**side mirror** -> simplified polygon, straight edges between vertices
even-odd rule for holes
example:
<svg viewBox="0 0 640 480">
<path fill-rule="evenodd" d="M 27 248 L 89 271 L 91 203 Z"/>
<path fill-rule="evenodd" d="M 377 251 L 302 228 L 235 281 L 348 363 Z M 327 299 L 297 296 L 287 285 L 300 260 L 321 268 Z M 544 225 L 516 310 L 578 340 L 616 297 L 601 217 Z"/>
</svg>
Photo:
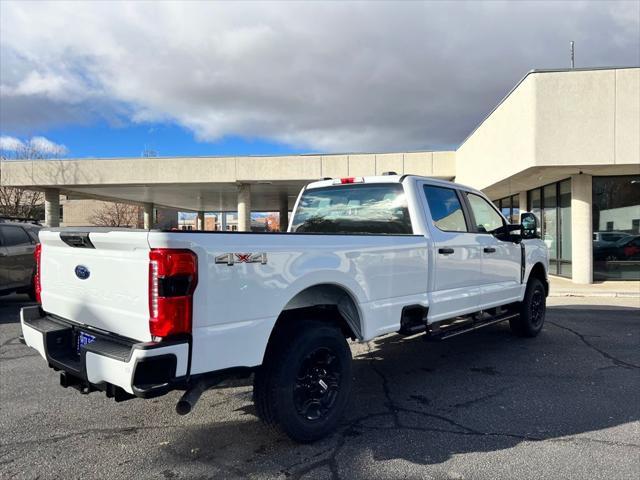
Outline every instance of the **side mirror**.
<svg viewBox="0 0 640 480">
<path fill-rule="evenodd" d="M 521 231 L 521 235 L 522 239 L 530 239 L 538 237 L 537 230 L 538 232 L 538 222 L 536 217 L 533 213 L 527 212 L 523 212 L 520 217 Z"/>
</svg>

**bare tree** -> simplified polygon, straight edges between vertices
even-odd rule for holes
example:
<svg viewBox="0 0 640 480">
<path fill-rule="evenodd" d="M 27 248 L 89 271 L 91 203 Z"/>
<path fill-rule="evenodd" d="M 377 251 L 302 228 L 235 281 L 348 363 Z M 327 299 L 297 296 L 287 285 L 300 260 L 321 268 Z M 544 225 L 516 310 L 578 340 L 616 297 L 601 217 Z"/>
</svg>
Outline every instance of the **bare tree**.
<svg viewBox="0 0 640 480">
<path fill-rule="evenodd" d="M 43 192 L 21 188 L 1 186 L 2 172 L 0 162 L 0 216 L 5 216 L 29 218 L 40 220 L 44 219 Z M 5 160 L 39 160 L 59 158 L 67 150 L 63 147 L 54 145 L 40 137 L 24 143 L 14 139 L 14 143 L 10 149 L 5 149 L 0 146 L 0 159 Z"/>
<path fill-rule="evenodd" d="M 94 225 L 98 226 L 119 227 L 138 227 L 140 215 L 141 207 L 135 205 L 120 203 L 105 202 L 102 206 L 98 208 L 90 218 L 90 222 Z"/>
<path fill-rule="evenodd" d="M 22 188 L 4 187 L 0 187 L 0 216 L 18 217 L 42 220 L 44 216 L 43 194 L 40 192 L 28 190 Z"/>
</svg>

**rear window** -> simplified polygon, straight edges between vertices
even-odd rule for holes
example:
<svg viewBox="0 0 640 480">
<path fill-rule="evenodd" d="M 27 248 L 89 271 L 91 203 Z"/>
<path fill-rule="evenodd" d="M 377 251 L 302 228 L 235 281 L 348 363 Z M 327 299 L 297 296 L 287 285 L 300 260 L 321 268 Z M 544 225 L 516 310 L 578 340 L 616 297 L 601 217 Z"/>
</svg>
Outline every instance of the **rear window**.
<svg viewBox="0 0 640 480">
<path fill-rule="evenodd" d="M 39 243 L 38 229 L 30 228 L 26 228 L 26 230 L 28 234 L 34 242 Z"/>
<path fill-rule="evenodd" d="M 0 230 L 0 234 L 3 238 L 2 244 L 6 247 L 18 245 L 28 244 L 32 243 L 31 239 L 28 235 L 25 230 L 20 227 L 14 226 L 3 226 Z"/>
<path fill-rule="evenodd" d="M 332 233 L 355 234 L 413 234 L 407 207 L 407 201 L 401 184 L 392 184 L 367 184 L 345 185 L 306 190 L 302 195 L 292 222 L 292 231 L 299 233 Z"/>
</svg>

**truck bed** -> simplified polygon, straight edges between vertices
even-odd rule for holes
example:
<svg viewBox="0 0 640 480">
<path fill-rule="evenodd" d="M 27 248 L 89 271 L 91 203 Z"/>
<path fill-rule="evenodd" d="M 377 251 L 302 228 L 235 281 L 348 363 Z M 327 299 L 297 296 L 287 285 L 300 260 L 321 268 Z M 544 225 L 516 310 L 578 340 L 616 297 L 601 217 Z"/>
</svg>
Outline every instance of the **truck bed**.
<svg viewBox="0 0 640 480">
<path fill-rule="evenodd" d="M 153 249 L 187 249 L 197 254 L 198 283 L 193 295 L 193 309 L 191 374 L 232 367 L 259 365 L 272 329 L 282 310 L 295 307 L 295 297 L 309 287 L 321 284 L 341 285 L 359 306 L 358 337 L 365 341 L 384 333 L 398 330 L 402 307 L 408 303 L 427 304 L 427 245 L 424 237 L 417 235 L 337 235 L 288 233 L 268 234 L 254 233 L 174 232 L 135 230 L 74 229 L 69 230 L 43 230 L 40 235 L 42 246 L 42 309 L 50 315 L 142 342 L 152 340 L 149 330 L 149 252 Z M 91 272 L 87 279 L 79 279 L 75 270 L 79 265 Z M 86 246 L 73 237 L 89 239 Z"/>
</svg>

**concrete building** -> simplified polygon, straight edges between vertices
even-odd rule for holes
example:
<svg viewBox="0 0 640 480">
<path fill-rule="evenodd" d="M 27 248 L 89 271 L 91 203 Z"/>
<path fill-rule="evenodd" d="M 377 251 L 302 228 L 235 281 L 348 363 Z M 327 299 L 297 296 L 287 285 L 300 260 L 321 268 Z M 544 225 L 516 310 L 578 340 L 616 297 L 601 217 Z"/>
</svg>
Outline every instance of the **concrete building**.
<svg viewBox="0 0 640 480">
<path fill-rule="evenodd" d="M 60 194 L 69 194 L 86 198 L 127 201 L 144 206 L 146 227 L 151 227 L 154 205 L 198 213 L 204 220 L 204 212 L 238 212 L 238 230 L 248 230 L 251 211 L 277 211 L 286 219 L 300 187 L 319 178 L 375 175 L 388 171 L 424 175 L 453 180 L 484 190 L 509 217 L 516 221 L 520 211 L 533 211 L 539 216 L 542 236 L 550 249 L 551 273 L 571 278 L 578 284 L 604 279 L 640 279 L 640 108 L 640 68 L 608 68 L 603 69 L 545 70 L 529 72 L 468 136 L 455 151 L 259 157 L 135 158 L 5 162 L 2 166 L 2 184 L 44 190 L 46 199 L 47 224 L 57 225 Z M 620 232 L 618 243 L 604 240 L 603 232 Z"/>
<path fill-rule="evenodd" d="M 100 226 L 115 226 L 133 228 L 142 228 L 144 224 L 143 211 L 142 207 L 136 204 L 126 204 L 124 212 L 118 212 L 115 205 L 122 206 L 119 202 L 91 199 L 81 199 L 70 197 L 62 194 L 59 201 L 60 205 L 59 212 L 59 226 L 64 227 L 74 227 L 95 225 Z M 159 228 L 170 229 L 178 226 L 177 210 L 166 208 L 154 208 L 154 224 Z M 121 213 L 116 224 L 114 216 Z"/>
</svg>

